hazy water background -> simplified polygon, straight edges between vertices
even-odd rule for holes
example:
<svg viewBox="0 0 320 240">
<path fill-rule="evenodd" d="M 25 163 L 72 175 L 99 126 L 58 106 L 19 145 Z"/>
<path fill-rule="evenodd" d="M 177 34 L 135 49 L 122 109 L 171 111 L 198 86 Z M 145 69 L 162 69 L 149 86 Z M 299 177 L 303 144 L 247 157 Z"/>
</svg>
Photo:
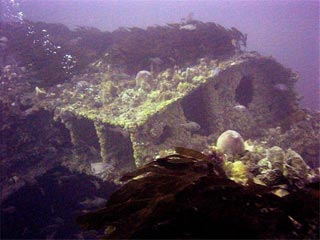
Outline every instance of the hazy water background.
<svg viewBox="0 0 320 240">
<path fill-rule="evenodd" d="M 302 79 L 297 85 L 297 89 L 304 98 L 302 102 L 303 106 L 320 110 L 319 91 L 320 80 L 319 75 L 319 0 L 200 0 L 187 0 L 183 1 L 171 0 L 75 0 L 22 0 L 20 6 L 27 19 L 52 23 L 62 23 L 72 28 L 79 26 L 92 26 L 104 31 L 112 31 L 120 26 L 133 27 L 145 27 L 157 24 L 161 25 L 171 22 L 178 22 L 192 11 L 195 19 L 202 21 L 212 21 L 218 23 L 227 28 L 234 26 L 244 33 L 248 33 L 248 50 L 255 50 L 267 56 L 272 55 L 280 62 L 298 72 Z"/>
</svg>

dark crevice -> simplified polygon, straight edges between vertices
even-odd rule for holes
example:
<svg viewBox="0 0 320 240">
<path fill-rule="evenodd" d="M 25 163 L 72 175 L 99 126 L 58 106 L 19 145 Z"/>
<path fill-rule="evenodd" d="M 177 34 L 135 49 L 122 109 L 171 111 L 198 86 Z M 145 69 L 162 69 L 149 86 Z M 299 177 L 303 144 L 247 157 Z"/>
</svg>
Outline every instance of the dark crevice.
<svg viewBox="0 0 320 240">
<path fill-rule="evenodd" d="M 182 106 L 184 113 L 184 114 L 188 121 L 190 121 L 198 123 L 201 127 L 201 129 L 196 133 L 203 135 L 209 135 L 210 133 L 210 125 L 208 121 L 207 110 L 208 103 L 207 103 L 204 91 L 201 87 L 188 96 L 185 97 L 182 101 Z"/>
<path fill-rule="evenodd" d="M 240 81 L 240 82 L 237 88 L 236 87 L 235 97 L 235 101 L 238 103 L 247 107 L 252 102 L 253 94 L 253 80 L 251 76 L 244 76 Z"/>
<path fill-rule="evenodd" d="M 167 126 L 164 126 L 163 131 L 159 138 L 153 141 L 154 144 L 157 145 L 163 144 L 168 138 L 172 137 L 172 131 L 171 127 Z"/>
<path fill-rule="evenodd" d="M 109 162 L 115 167 L 119 169 L 133 169 L 135 166 L 134 159 L 132 158 L 133 154 L 132 144 L 128 134 L 124 129 L 118 130 L 117 128 L 109 127 L 111 128 L 107 128 L 106 137 L 106 143 L 104 147 L 105 147 L 107 156 L 107 161 L 111 161 Z"/>
<path fill-rule="evenodd" d="M 92 121 L 85 119 L 77 119 L 77 120 L 73 122 L 74 127 L 76 130 L 75 134 L 77 135 L 78 140 L 80 140 L 80 144 L 89 147 L 93 147 L 97 150 L 96 151 L 100 152 L 100 146 L 96 132 L 96 130 Z"/>
</svg>

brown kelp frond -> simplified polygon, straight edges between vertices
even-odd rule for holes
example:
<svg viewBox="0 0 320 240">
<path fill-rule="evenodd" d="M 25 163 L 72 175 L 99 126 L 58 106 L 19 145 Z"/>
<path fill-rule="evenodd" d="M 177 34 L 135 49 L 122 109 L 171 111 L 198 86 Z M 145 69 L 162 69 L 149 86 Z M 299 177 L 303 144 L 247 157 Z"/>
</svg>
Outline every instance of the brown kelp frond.
<svg viewBox="0 0 320 240">
<path fill-rule="evenodd" d="M 282 198 L 270 193 L 272 189 L 265 186 L 257 185 L 251 181 L 246 187 L 227 179 L 224 174 L 220 175 L 215 169 L 220 168 L 210 157 L 194 150 L 176 147 L 177 154 L 170 155 L 156 160 L 133 172 L 125 175 L 121 181 L 129 181 L 111 196 L 105 208 L 97 211 L 80 216 L 77 220 L 79 224 L 88 229 L 104 229 L 103 238 L 203 238 L 266 238 L 283 237 L 292 238 L 318 235 L 308 223 L 317 224 L 317 217 L 319 213 L 319 208 L 316 203 L 319 199 L 319 188 L 311 186 Z M 305 202 L 304 196 L 308 196 L 308 206 L 305 205 L 304 214 L 298 212 L 296 206 Z"/>
<path fill-rule="evenodd" d="M 208 160 L 210 159 L 209 157 L 205 155 L 200 152 L 196 151 L 195 150 L 182 147 L 175 147 L 175 151 L 179 154 L 183 156 L 190 157 L 192 157 L 196 159 L 204 160 Z"/>
<path fill-rule="evenodd" d="M 186 171 L 200 169 L 204 175 L 209 172 L 212 167 L 213 162 L 211 157 L 203 154 L 197 151 L 191 149 L 180 147 L 176 147 L 175 150 L 178 154 L 171 155 L 161 158 L 157 159 L 150 163 L 140 168 L 135 171 L 125 174 L 119 181 L 127 181 L 136 178 L 140 176 L 147 176 L 152 173 L 156 174 L 171 175 L 181 175 L 186 174 Z M 214 167 L 220 170 L 218 172 L 216 175 L 225 177 L 224 173 L 222 169 L 218 164 Z"/>
</svg>

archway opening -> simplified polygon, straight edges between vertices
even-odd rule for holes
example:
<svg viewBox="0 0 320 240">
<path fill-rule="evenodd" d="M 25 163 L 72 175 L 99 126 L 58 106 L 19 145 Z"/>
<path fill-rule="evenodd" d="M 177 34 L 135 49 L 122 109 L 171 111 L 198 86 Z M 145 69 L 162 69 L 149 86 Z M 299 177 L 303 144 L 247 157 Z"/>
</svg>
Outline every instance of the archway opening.
<svg viewBox="0 0 320 240">
<path fill-rule="evenodd" d="M 235 99 L 238 103 L 247 107 L 252 102 L 253 96 L 253 78 L 249 76 L 244 76 L 240 81 L 240 82 L 235 92 Z"/>
</svg>

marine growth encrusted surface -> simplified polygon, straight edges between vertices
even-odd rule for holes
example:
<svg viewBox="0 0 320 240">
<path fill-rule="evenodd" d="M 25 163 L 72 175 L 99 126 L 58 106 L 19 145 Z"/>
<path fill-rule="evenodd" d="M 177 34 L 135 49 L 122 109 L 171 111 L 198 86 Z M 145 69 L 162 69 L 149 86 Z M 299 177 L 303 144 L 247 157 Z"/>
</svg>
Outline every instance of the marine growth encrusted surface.
<svg viewBox="0 0 320 240">
<path fill-rule="evenodd" d="M 31 115 L 42 109 L 53 115 L 53 119 L 62 124 L 69 133 L 71 142 L 75 148 L 73 160 L 64 164 L 73 168 L 84 170 L 90 174 L 90 161 L 109 163 L 118 175 L 147 163 L 156 156 L 161 156 L 175 146 L 184 146 L 201 151 L 216 141 L 220 134 L 229 129 L 239 132 L 246 139 L 258 139 L 265 148 L 279 146 L 285 150 L 291 148 L 302 156 L 309 165 L 315 166 L 316 159 L 319 155 L 318 142 L 319 132 L 318 115 L 302 110 L 299 106 L 299 97 L 293 88 L 298 77 L 292 70 L 284 67 L 271 57 L 264 57 L 255 52 L 245 52 L 237 45 L 230 42 L 220 42 L 220 46 L 227 46 L 226 51 L 221 50 L 217 56 L 210 54 L 197 58 L 194 52 L 192 60 L 178 63 L 167 57 L 155 56 L 142 57 L 136 64 L 129 61 L 130 55 L 121 56 L 137 67 L 144 66 L 132 73 L 126 71 L 126 60 L 121 67 L 120 57 L 111 58 L 114 53 L 108 52 L 99 60 L 89 64 L 84 72 L 73 77 L 70 81 L 43 89 L 38 87 L 25 95 L 22 90 L 18 99 L 27 103 L 17 103 L 21 108 L 9 107 L 25 116 Z M 145 35 L 148 31 L 163 32 L 165 28 L 152 28 L 146 31 L 132 30 L 134 37 L 129 40 L 134 41 L 137 32 Z M 234 37 L 240 42 L 244 36 L 234 29 L 228 33 L 228 41 Z M 10 69 L 1 77 L 15 80 L 17 75 L 11 74 Z M 3 102 L 15 101 L 14 94 L 8 94 L 8 98 L 4 97 Z M 208 26 L 195 23 L 195 33 Z M 10 91 L 10 81 L 1 87 Z M 148 62 L 150 57 L 151 67 L 142 64 L 144 60 Z M 89 149 L 89 156 L 78 150 Z M 120 30 L 119 35 L 130 35 L 129 30 L 124 33 Z M 184 29 L 179 34 L 193 34 Z M 179 28 L 180 24 L 172 28 Z M 293 140 L 293 144 L 286 144 Z M 126 43 L 120 42 L 126 47 Z"/>
<path fill-rule="evenodd" d="M 54 111 L 55 119 L 60 119 L 70 131 L 72 142 L 76 145 L 91 145 L 101 152 L 101 160 L 115 164 L 116 160 L 109 157 L 122 148 L 106 140 L 106 135 L 117 132 L 119 136 L 119 145 L 124 144 L 127 150 L 122 155 L 120 162 L 130 161 L 132 166 L 141 166 L 160 153 L 175 146 L 179 145 L 200 150 L 204 149 L 208 143 L 215 141 L 219 134 L 228 129 L 239 131 L 244 138 L 255 138 L 263 135 L 265 130 L 272 127 L 290 128 L 296 119 L 297 113 L 301 112 L 298 103 L 298 96 L 292 88 L 298 77 L 288 69 L 283 67 L 273 59 L 264 57 L 254 53 L 242 53 L 221 62 L 207 58 L 200 59 L 196 65 L 186 67 L 167 69 L 156 74 L 152 74 L 145 71 L 148 77 L 126 75 L 125 80 L 123 75 L 114 73 L 114 69 L 102 60 L 92 64 L 86 73 L 73 78 L 71 82 L 51 88 L 48 94 L 39 104 L 49 111 Z M 81 122 L 87 122 L 96 133 L 96 140 L 89 142 L 84 138 L 86 134 L 81 133 L 82 129 L 78 127 Z M 184 127 L 189 121 L 200 126 L 200 131 L 192 132 Z M 279 92 L 274 86 L 279 83 L 288 85 L 288 90 Z M 116 164 L 121 172 L 121 164 Z"/>
</svg>

